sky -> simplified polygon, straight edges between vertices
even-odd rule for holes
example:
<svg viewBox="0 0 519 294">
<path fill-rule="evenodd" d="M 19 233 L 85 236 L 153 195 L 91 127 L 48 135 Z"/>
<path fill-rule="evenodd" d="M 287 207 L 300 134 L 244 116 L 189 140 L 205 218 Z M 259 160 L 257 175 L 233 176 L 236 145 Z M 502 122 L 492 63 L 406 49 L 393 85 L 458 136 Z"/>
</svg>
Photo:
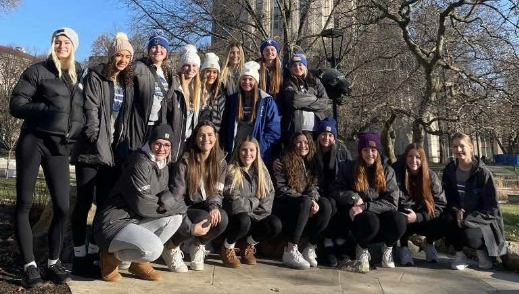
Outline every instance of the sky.
<svg viewBox="0 0 519 294">
<path fill-rule="evenodd" d="M 70 27 L 78 33 L 79 39 L 79 47 L 76 52 L 76 60 L 81 61 L 87 58 L 90 54 L 91 45 L 97 36 L 105 32 L 123 31 L 130 35 L 130 12 L 123 6 L 122 1 L 112 0 L 24 0 L 16 9 L 5 14 L 0 14 L 0 46 L 11 45 L 24 47 L 30 51 L 33 47 L 39 54 L 49 52 L 52 33 L 60 27 Z"/>
</svg>

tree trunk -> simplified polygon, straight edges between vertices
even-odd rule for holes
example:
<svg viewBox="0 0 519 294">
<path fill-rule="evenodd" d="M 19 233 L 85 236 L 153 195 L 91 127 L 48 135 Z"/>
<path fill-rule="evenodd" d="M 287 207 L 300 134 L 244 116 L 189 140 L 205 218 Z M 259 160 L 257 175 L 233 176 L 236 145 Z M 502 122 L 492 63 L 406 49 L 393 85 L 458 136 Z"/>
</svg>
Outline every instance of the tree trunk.
<svg viewBox="0 0 519 294">
<path fill-rule="evenodd" d="M 12 154 L 12 149 L 9 149 L 8 154 L 8 156 L 6 168 L 6 179 L 8 178 L 8 174 L 10 165 L 10 162 Z"/>
<path fill-rule="evenodd" d="M 381 141 L 383 149 L 384 154 L 388 157 L 391 164 L 395 162 L 396 162 L 396 157 L 394 151 L 394 141 L 392 138 L 391 133 L 393 132 L 392 125 L 396 118 L 396 114 L 392 114 L 390 118 L 384 123 L 384 127 L 381 133 Z"/>
<path fill-rule="evenodd" d="M 413 132 L 413 137 L 412 142 L 415 143 L 419 144 L 423 146 L 424 142 L 424 129 L 422 125 L 420 124 L 420 120 L 416 119 L 413 123 L 413 128 L 412 126 Z"/>
</svg>

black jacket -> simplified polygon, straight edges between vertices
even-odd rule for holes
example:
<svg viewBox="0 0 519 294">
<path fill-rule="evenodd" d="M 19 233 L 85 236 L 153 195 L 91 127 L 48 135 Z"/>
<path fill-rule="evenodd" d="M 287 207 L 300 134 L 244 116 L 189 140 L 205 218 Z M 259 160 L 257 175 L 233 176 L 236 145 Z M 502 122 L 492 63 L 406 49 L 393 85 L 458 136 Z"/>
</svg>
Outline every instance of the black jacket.
<svg viewBox="0 0 519 294">
<path fill-rule="evenodd" d="M 374 189 L 374 168 L 367 168 L 368 180 L 370 188 L 366 191 L 354 191 L 354 180 L 356 161 L 349 161 L 341 163 L 339 174 L 332 188 L 331 197 L 335 199 L 338 206 L 352 206 L 357 202 L 360 197 L 367 206 L 366 210 L 373 213 L 378 214 L 388 211 L 397 210 L 399 194 L 398 186 L 393 168 L 388 164 L 387 159 L 383 158 L 383 169 L 386 182 L 386 191 L 380 194 Z"/>
<path fill-rule="evenodd" d="M 225 184 L 223 192 L 223 207 L 229 215 L 233 215 L 245 212 L 253 219 L 259 221 L 271 214 L 275 191 L 269 174 L 267 169 L 264 170 L 264 175 L 267 181 L 269 192 L 264 198 L 260 199 L 257 198 L 256 194 L 258 186 L 257 183 L 257 175 L 250 168 L 248 172 L 241 168 L 239 169 L 242 174 L 243 185 L 231 189 L 232 183 L 234 179 L 234 175 L 229 167 L 226 174 Z"/>
<path fill-rule="evenodd" d="M 328 102 L 329 100 L 325 89 L 320 80 L 311 74 L 309 72 L 304 80 L 290 76 L 284 79 L 283 90 L 283 98 L 280 113 L 283 116 L 281 124 L 283 135 L 290 139 L 292 134 L 301 131 L 301 128 L 303 120 L 303 111 L 314 113 L 316 118 L 316 125 L 326 116 L 325 112 L 328 108 Z"/>
<path fill-rule="evenodd" d="M 286 172 L 286 165 L 284 161 L 277 158 L 274 164 L 275 165 L 281 164 L 282 168 L 280 171 L 274 171 L 274 179 L 276 190 L 276 197 L 291 197 L 308 196 L 313 200 L 317 202 L 320 197 L 319 190 L 319 186 L 313 186 L 308 183 L 306 173 L 300 173 L 300 180 L 305 183 L 305 187 L 304 191 L 300 193 L 293 188 L 289 186 L 288 182 L 288 178 Z"/>
<path fill-rule="evenodd" d="M 144 145 L 149 134 L 147 134 L 148 127 L 148 123 L 153 103 L 155 92 L 155 84 L 158 80 L 157 70 L 156 66 L 151 63 L 148 57 L 145 57 L 133 62 L 134 84 L 134 93 L 135 97 L 131 117 L 131 123 L 132 127 L 129 136 L 131 140 L 131 150 L 135 150 Z M 170 102 L 167 93 L 169 89 L 163 89 L 167 92 L 164 94 L 164 98 L 161 103 L 162 107 L 159 113 L 159 123 L 165 123 L 166 118 L 167 106 Z M 173 84 L 173 73 L 169 70 L 165 75 L 170 89 Z"/>
<path fill-rule="evenodd" d="M 156 162 L 152 160 L 145 147 L 142 149 L 132 153 L 127 159 L 124 166 L 124 171 L 110 195 L 104 207 L 101 211 L 97 212 L 94 221 L 94 236 L 99 246 L 103 249 L 108 249 L 111 242 L 117 233 L 127 225 L 131 223 L 137 223 L 143 218 L 157 218 L 179 214 L 184 214 L 187 209 L 183 201 L 174 197 L 168 189 L 169 173 L 169 168 L 166 166 L 160 169 Z M 163 213 L 156 212 L 160 205 L 167 211 Z"/>
<path fill-rule="evenodd" d="M 172 162 L 177 162 L 182 155 L 186 146 L 186 137 L 185 132 L 187 116 L 187 107 L 178 76 L 174 76 L 173 79 L 172 85 L 168 91 L 167 96 L 168 106 L 167 119 L 167 123 L 172 127 L 173 133 L 172 147 L 171 152 Z M 197 113 L 193 115 L 199 118 Z"/>
<path fill-rule="evenodd" d="M 341 163 L 347 161 L 351 161 L 352 159 L 350 151 L 347 149 L 346 145 L 336 139 L 335 143 L 330 150 L 330 159 L 328 162 L 324 162 L 324 153 L 320 147 L 319 142 L 315 143 L 318 145 L 316 154 L 319 165 L 321 170 L 320 177 L 320 187 L 321 195 L 328 196 L 331 192 L 331 188 L 336 179 L 339 172 L 339 168 Z M 333 171 L 333 177 L 328 176 L 325 172 L 325 168 Z"/>
<path fill-rule="evenodd" d="M 214 124 L 216 128 L 216 132 L 219 134 L 222 123 L 222 119 L 225 109 L 226 100 L 226 96 L 221 88 L 219 92 L 216 96 L 212 104 L 208 106 L 209 110 L 206 112 L 201 110 L 198 119 L 198 121 L 206 120 L 210 121 Z"/>
<path fill-rule="evenodd" d="M 434 215 L 430 216 L 427 212 L 424 201 L 415 201 L 407 192 L 405 188 L 405 161 L 401 159 L 392 165 L 394 168 L 398 185 L 400 190 L 399 205 L 399 211 L 405 212 L 406 208 L 412 209 L 416 214 L 416 222 L 418 223 L 432 219 L 432 218 L 440 216 L 446 205 L 446 200 L 444 191 L 440 180 L 436 173 L 429 168 L 430 187 L 434 202 Z"/>
<path fill-rule="evenodd" d="M 24 120 L 22 129 L 58 136 L 66 143 L 75 142 L 80 135 L 85 121 L 83 113 L 83 94 L 81 82 L 82 72 L 79 63 L 76 63 L 76 71 L 79 83 L 72 85 L 70 79 L 67 83 L 64 73 L 60 79 L 59 74 L 53 61 L 50 59 L 34 64 L 24 71 L 18 82 L 13 90 L 10 100 L 9 110 L 12 116 Z"/>
<path fill-rule="evenodd" d="M 74 147 L 71 161 L 74 163 L 84 163 L 88 164 L 113 166 L 122 164 L 129 150 L 129 139 L 128 132 L 130 128 L 129 120 L 133 101 L 133 87 L 123 87 L 125 94 L 123 105 L 115 129 L 118 134 L 113 135 L 111 128 L 112 105 L 114 98 L 114 83 L 110 77 L 107 77 L 102 74 L 104 64 L 99 65 L 89 69 L 84 82 L 85 86 L 84 91 L 85 101 L 84 108 L 86 117 L 86 121 L 84 133 L 81 139 Z M 111 143 L 113 137 L 115 140 Z"/>
<path fill-rule="evenodd" d="M 488 252 L 490 256 L 498 256 L 506 254 L 506 246 L 502 213 L 501 213 L 498 202 L 498 197 L 492 174 L 482 161 L 474 157 L 473 160 L 474 167 L 469 177 L 466 182 L 465 203 L 461 204 L 457 187 L 456 172 L 458 165 L 457 161 L 449 163 L 443 171 L 442 182 L 445 192 L 447 200 L 447 207 L 445 213 L 455 215 L 457 209 L 463 208 L 465 211 L 464 219 L 466 228 L 480 228 L 482 232 Z"/>
</svg>

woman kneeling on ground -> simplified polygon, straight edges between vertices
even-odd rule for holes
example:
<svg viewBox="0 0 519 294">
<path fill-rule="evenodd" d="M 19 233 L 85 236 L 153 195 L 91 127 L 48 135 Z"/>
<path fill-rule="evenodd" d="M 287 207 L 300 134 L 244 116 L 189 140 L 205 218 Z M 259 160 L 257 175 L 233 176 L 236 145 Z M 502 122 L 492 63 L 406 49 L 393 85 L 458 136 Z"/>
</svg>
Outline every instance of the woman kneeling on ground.
<svg viewBox="0 0 519 294">
<path fill-rule="evenodd" d="M 447 199 L 447 207 L 443 218 L 445 223 L 443 227 L 448 241 L 456 249 L 456 254 L 451 266 L 455 270 L 464 270 L 468 265 L 466 256 L 463 251 L 464 245 L 477 250 L 479 269 L 490 269 L 493 265 L 492 259 L 488 256 L 500 256 L 506 254 L 506 244 L 504 234 L 503 218 L 499 207 L 496 189 L 491 172 L 481 160 L 474 156 L 474 148 L 469 136 L 461 133 L 455 133 L 451 140 L 451 148 L 456 160 L 447 165 L 443 171 L 442 181 Z"/>
<path fill-rule="evenodd" d="M 406 217 L 407 228 L 405 233 L 400 240 L 400 263 L 403 265 L 414 265 L 411 252 L 408 247 L 408 240 L 411 235 L 418 234 L 426 236 L 426 260 L 429 262 L 437 262 L 437 252 L 434 246 L 433 242 L 441 237 L 441 232 L 442 228 L 438 226 L 438 218 L 445 207 L 446 203 L 445 196 L 441 182 L 437 175 L 428 166 L 427 160 L 424 148 L 416 143 L 411 143 L 406 149 L 401 159 L 393 165 L 400 189 L 399 210 Z"/>
<path fill-rule="evenodd" d="M 221 251 L 221 257 L 224 265 L 235 268 L 242 264 L 256 264 L 255 253 L 255 244 L 272 239 L 280 233 L 282 226 L 281 221 L 275 216 L 271 214 L 275 191 L 268 171 L 260 156 L 259 144 L 255 138 L 247 136 L 236 147 L 227 170 L 224 192 L 224 207 L 230 216 L 229 225 L 225 233 L 225 239 Z M 236 241 L 238 241 L 237 247 L 240 249 L 241 261 L 237 258 L 234 249 Z"/>
<path fill-rule="evenodd" d="M 225 155 L 220 149 L 218 136 L 214 124 L 209 121 L 205 120 L 199 122 L 194 131 L 188 149 L 176 164 L 170 183 L 170 189 L 176 197 L 183 199 L 188 206 L 187 215 L 184 219 L 180 228 L 168 242 L 162 256 L 169 269 L 174 272 L 187 272 L 187 267 L 183 261 L 183 254 L 180 247 L 185 241 L 194 238 L 194 243 L 189 247 L 190 260 L 190 268 L 195 271 L 200 271 L 204 270 L 205 245 L 225 231 L 228 221 L 227 214 L 222 208 L 222 192 L 224 185 L 226 166 Z"/>
<path fill-rule="evenodd" d="M 284 229 L 288 236 L 288 244 L 284 251 L 282 259 L 286 265 L 297 269 L 306 269 L 310 267 L 317 267 L 316 245 L 322 240 L 322 235 L 330 220 L 332 211 L 332 207 L 329 200 L 319 194 L 319 182 L 318 163 L 315 155 L 316 149 L 311 134 L 307 132 L 298 132 L 294 135 L 285 155 L 274 162 L 275 167 L 281 164 L 281 170 L 275 171 L 276 193 L 276 198 L 274 202 L 274 214 L 282 220 Z M 298 244 L 305 229 L 309 238 L 307 245 L 301 254 L 298 250 Z"/>
<path fill-rule="evenodd" d="M 359 272 L 368 272 L 370 268 L 369 260 L 370 256 L 368 249 L 369 243 L 384 242 L 382 261 L 382 267 L 395 268 L 392 253 L 392 247 L 401 237 L 404 233 L 406 228 L 406 221 L 404 216 L 397 211 L 399 192 L 394 170 L 381 155 L 381 146 L 379 134 L 371 133 L 359 133 L 358 156 L 356 161 L 346 162 L 341 167 L 331 195 L 336 201 L 338 208 L 338 214 L 342 216 L 344 227 L 351 230 L 353 235 L 357 241 L 356 260 L 360 262 Z"/>
<path fill-rule="evenodd" d="M 130 155 L 125 164 L 124 172 L 102 210 L 96 214 L 94 221 L 94 234 L 101 251 L 101 273 L 104 280 L 112 282 L 118 281 L 122 278 L 118 271 L 119 261 L 131 261 L 129 272 L 143 279 L 156 281 L 162 279 L 161 274 L 154 270 L 150 263 L 158 258 L 163 250 L 163 245 L 178 229 L 182 221 L 182 215 L 187 211 L 184 202 L 175 198 L 168 188 L 169 176 L 168 165 L 171 148 L 172 129 L 167 125 L 159 125 L 152 130 L 149 141 L 145 146 Z"/>
</svg>

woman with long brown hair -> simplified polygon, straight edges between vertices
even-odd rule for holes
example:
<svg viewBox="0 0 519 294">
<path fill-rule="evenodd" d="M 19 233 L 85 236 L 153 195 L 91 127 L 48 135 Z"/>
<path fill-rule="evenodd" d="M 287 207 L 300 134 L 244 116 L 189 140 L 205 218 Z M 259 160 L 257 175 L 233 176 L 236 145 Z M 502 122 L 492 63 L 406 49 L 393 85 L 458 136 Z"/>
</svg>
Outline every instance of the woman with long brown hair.
<svg viewBox="0 0 519 294">
<path fill-rule="evenodd" d="M 235 149 L 227 170 L 224 192 L 224 207 L 229 215 L 229 223 L 222 246 L 220 255 L 224 265 L 236 268 L 243 264 L 256 264 L 255 253 L 255 245 L 260 242 L 266 241 L 275 237 L 280 233 L 282 225 L 280 219 L 271 214 L 275 192 L 269 172 L 261 158 L 258 141 L 252 136 L 248 136 L 240 141 Z M 240 249 L 241 257 L 241 262 L 236 256 L 234 249 L 235 244 Z"/>
<path fill-rule="evenodd" d="M 162 256 L 170 270 L 176 272 L 186 272 L 187 268 L 183 261 L 183 254 L 179 247 L 187 240 L 194 238 L 194 242 L 189 249 L 191 261 L 190 266 L 192 270 L 199 271 L 204 270 L 205 245 L 225 231 L 228 221 L 227 214 L 222 208 L 222 192 L 224 185 L 226 165 L 225 156 L 219 146 L 219 141 L 215 126 L 209 121 L 200 121 L 193 133 L 193 137 L 187 150 L 179 160 L 171 174 L 170 189 L 174 196 L 183 199 L 188 207 L 187 216 L 183 221 L 179 229 L 167 243 Z"/>
<path fill-rule="evenodd" d="M 395 268 L 392 255 L 392 247 L 404 233 L 406 228 L 406 221 L 403 215 L 397 211 L 399 192 L 393 168 L 388 164 L 386 159 L 382 158 L 381 151 L 380 135 L 375 133 L 359 133 L 358 154 L 357 161 L 349 161 L 341 165 L 339 174 L 332 190 L 331 197 L 336 200 L 338 212 L 342 218 L 346 228 L 350 228 L 357 242 L 356 253 L 356 260 L 360 262 L 359 272 L 368 272 L 370 267 L 368 244 L 384 241 L 382 261 L 382 267 Z"/>
<path fill-rule="evenodd" d="M 399 211 L 404 215 L 407 225 L 406 233 L 400 238 L 400 263 L 403 265 L 414 265 L 411 252 L 408 247 L 408 238 L 414 234 L 426 235 L 426 260 L 430 262 L 437 262 L 437 253 L 433 243 L 437 239 L 441 237 L 435 229 L 439 227 L 436 225 L 438 216 L 439 217 L 446 205 L 445 195 L 439 178 L 433 170 L 429 169 L 426 154 L 424 149 L 420 144 L 413 143 L 408 145 L 402 157 L 393 165 L 401 192 L 399 202 Z"/>
<path fill-rule="evenodd" d="M 281 219 L 285 234 L 288 238 L 287 246 L 284 251 L 282 260 L 288 266 L 299 269 L 304 269 L 317 266 L 316 246 L 322 239 L 322 235 L 328 224 L 331 217 L 332 208 L 329 200 L 319 194 L 319 164 L 315 155 L 316 149 L 311 133 L 307 132 L 296 132 L 292 138 L 291 144 L 288 145 L 286 153 L 281 158 L 276 160 L 275 165 L 280 165 L 281 169 L 274 172 L 276 189 L 276 197 L 274 204 L 273 213 Z M 301 254 L 298 249 L 299 242 L 304 230 L 308 233 L 309 241 Z"/>
<path fill-rule="evenodd" d="M 232 95 L 238 91 L 238 83 L 239 77 L 244 65 L 245 59 L 244 53 L 242 45 L 238 42 L 231 42 L 227 48 L 226 53 L 227 51 L 226 58 L 221 74 L 221 82 L 224 89 L 224 93 L 228 96 Z"/>
</svg>

